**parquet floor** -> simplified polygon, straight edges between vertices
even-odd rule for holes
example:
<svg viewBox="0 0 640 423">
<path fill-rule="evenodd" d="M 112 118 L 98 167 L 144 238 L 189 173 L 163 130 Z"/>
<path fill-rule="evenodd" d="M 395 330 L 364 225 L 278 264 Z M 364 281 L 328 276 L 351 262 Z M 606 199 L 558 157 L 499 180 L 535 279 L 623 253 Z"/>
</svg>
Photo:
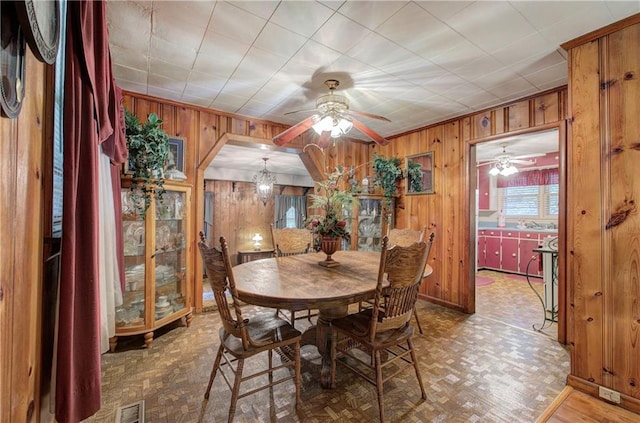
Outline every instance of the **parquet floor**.
<svg viewBox="0 0 640 423">
<path fill-rule="evenodd" d="M 510 307 L 496 307 L 498 282 L 478 288 L 478 314 L 468 315 L 419 300 L 418 309 L 425 334 L 415 336 L 414 341 L 428 398 L 423 402 L 414 374 L 408 370 L 385 384 L 385 403 L 387 422 L 509 422 L 534 422 L 564 388 L 566 376 L 569 372 L 569 352 L 551 337 L 532 330 L 530 320 L 502 322 L 493 312 L 497 309 L 506 312 Z M 114 422 L 117 407 L 145 399 L 146 422 L 226 422 L 230 392 L 223 380 L 218 375 L 208 402 L 202 398 L 218 344 L 217 333 L 219 319 L 216 311 L 195 315 L 190 328 L 177 324 L 158 332 L 150 349 L 142 349 L 142 338 L 131 337 L 120 343 L 116 352 L 105 354 L 102 359 L 103 408 L 86 422 Z M 356 422 L 377 421 L 376 389 L 344 370 L 338 374 L 336 390 L 324 390 L 319 385 L 319 358 L 314 346 L 303 347 L 302 406 L 296 411 L 294 404 L 294 387 L 289 382 L 276 386 L 271 393 L 266 390 L 238 401 L 235 422 Z M 505 283 L 503 295 L 506 299 L 513 296 L 513 287 Z M 252 367 L 266 365 L 266 356 L 251 363 Z M 493 296 L 485 300 L 484 296 L 490 286 Z M 246 305 L 246 314 L 255 308 Z M 514 306 L 520 315 L 523 309 Z"/>
</svg>

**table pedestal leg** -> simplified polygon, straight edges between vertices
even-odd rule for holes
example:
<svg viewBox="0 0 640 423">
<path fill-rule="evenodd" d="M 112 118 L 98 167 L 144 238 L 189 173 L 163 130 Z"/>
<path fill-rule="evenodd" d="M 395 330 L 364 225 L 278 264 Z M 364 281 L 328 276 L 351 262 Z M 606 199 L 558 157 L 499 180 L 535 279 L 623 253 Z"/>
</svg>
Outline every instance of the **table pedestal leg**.
<svg viewBox="0 0 640 423">
<path fill-rule="evenodd" d="M 334 319 L 346 316 L 348 311 L 348 305 L 325 309 L 320 309 L 316 328 L 316 345 L 322 357 L 321 372 L 321 386 L 324 388 L 331 388 L 330 379 L 331 351 L 331 321 Z"/>
</svg>

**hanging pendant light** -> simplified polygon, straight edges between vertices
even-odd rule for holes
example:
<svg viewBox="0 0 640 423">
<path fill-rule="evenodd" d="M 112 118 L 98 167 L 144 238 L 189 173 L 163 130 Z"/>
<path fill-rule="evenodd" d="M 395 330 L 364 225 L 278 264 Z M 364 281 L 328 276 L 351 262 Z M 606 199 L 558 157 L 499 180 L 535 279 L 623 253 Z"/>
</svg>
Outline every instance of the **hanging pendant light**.
<svg viewBox="0 0 640 423">
<path fill-rule="evenodd" d="M 265 206 L 268 201 L 273 195 L 273 187 L 277 180 L 275 176 L 267 170 L 266 165 L 268 158 L 263 158 L 264 162 L 264 169 L 259 172 L 258 174 L 254 175 L 252 179 L 256 186 L 256 193 Z"/>
</svg>

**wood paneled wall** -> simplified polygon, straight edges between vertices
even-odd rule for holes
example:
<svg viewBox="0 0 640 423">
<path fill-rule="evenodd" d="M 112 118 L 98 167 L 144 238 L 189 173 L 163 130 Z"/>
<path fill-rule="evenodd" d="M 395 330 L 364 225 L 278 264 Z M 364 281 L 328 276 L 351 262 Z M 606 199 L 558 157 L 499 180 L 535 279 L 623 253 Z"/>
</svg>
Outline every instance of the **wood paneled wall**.
<svg viewBox="0 0 640 423">
<path fill-rule="evenodd" d="M 569 170 L 568 179 L 567 277 L 571 281 L 569 294 L 570 308 L 571 374 L 569 384 L 598 397 L 598 386 L 604 386 L 621 393 L 622 406 L 640 413 L 640 214 L 637 209 L 640 196 L 640 126 L 637 119 L 640 114 L 640 14 L 565 45 L 569 52 L 570 67 L 569 84 L 571 123 L 569 127 L 571 143 L 568 152 Z"/>
<path fill-rule="evenodd" d="M 46 67 L 36 59 L 27 48 L 25 86 L 26 91 L 20 115 L 17 119 L 0 118 L 0 243 L 2 250 L 0 257 L 0 422 L 35 422 L 38 417 L 39 400 L 38 389 L 40 366 L 40 315 L 44 218 L 43 213 L 43 162 L 46 116 L 44 109 L 51 88 L 46 85 Z"/>
<path fill-rule="evenodd" d="M 252 239 L 255 233 L 259 233 L 263 236 L 262 249 L 268 249 L 273 248 L 271 237 L 270 226 L 274 219 L 275 201 L 273 196 L 265 206 L 255 193 L 255 185 L 251 183 L 209 180 L 205 184 L 205 192 L 213 192 L 213 199 L 214 203 L 213 210 L 214 215 L 211 241 L 217 245 L 221 235 L 227 239 L 229 246 L 229 250 L 232 254 L 232 264 L 237 264 L 237 251 L 242 250 L 253 250 L 254 241 Z M 303 195 L 306 189 L 300 187 L 284 186 L 275 185 L 274 195 Z"/>
</svg>

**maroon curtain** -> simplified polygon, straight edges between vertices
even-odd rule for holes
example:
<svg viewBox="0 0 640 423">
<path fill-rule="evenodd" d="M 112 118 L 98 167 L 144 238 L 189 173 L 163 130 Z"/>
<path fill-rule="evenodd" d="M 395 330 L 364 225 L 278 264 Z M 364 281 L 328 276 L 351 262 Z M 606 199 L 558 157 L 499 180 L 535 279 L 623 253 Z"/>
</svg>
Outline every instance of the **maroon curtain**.
<svg viewBox="0 0 640 423">
<path fill-rule="evenodd" d="M 112 78 L 108 44 L 105 3 L 101 1 L 68 2 L 65 62 L 64 113 L 64 165 L 63 220 L 56 386 L 56 420 L 61 423 L 78 422 L 94 414 L 101 406 L 99 263 L 98 230 L 100 224 L 98 210 L 98 162 L 99 146 L 102 142 L 114 165 L 126 155 L 119 94 Z M 116 208 L 117 233 L 121 233 L 120 208 Z M 113 184 L 119 201 L 119 178 Z"/>
<path fill-rule="evenodd" d="M 540 169 L 524 171 L 505 177 L 498 177 L 497 186 L 499 188 L 526 186 L 534 186 L 558 184 L 559 182 L 559 175 L 558 168 L 550 168 L 548 169 Z"/>
</svg>

